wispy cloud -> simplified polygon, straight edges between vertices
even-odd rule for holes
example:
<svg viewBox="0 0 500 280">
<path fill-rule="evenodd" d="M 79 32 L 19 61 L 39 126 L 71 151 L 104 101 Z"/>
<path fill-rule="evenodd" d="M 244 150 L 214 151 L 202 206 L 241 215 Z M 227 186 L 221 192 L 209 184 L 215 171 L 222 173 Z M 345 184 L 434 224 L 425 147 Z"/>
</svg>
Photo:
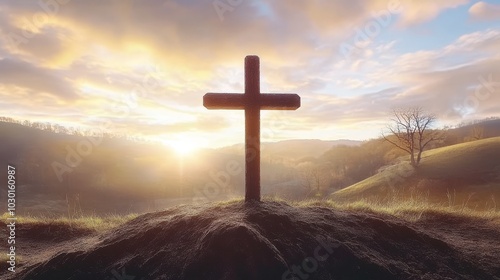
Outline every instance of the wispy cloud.
<svg viewBox="0 0 500 280">
<path fill-rule="evenodd" d="M 498 20 L 500 17 L 500 5 L 498 4 L 493 4 L 482 1 L 479 1 L 470 7 L 469 12 L 472 19 L 477 20 Z"/>
</svg>

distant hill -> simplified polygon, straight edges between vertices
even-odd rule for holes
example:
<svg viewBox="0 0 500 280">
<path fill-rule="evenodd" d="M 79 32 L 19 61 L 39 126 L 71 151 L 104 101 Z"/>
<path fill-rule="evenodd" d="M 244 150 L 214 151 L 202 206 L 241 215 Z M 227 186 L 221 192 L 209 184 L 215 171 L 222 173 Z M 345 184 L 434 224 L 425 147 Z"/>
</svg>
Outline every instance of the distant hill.
<svg viewBox="0 0 500 280">
<path fill-rule="evenodd" d="M 122 137 L 103 135 L 84 135 L 80 133 L 71 134 L 62 132 L 68 130 L 59 126 L 55 129 L 48 130 L 11 122 L 0 122 L 0 165 L 5 166 L 10 163 L 16 167 L 16 175 L 17 191 L 24 197 L 20 202 L 18 212 L 25 212 L 40 213 L 39 208 L 50 205 L 49 201 L 56 200 L 66 207 L 66 196 L 79 194 L 82 199 L 81 207 L 88 209 L 98 209 L 112 204 L 102 204 L 101 200 L 109 201 L 109 197 L 114 197 L 116 202 L 126 202 L 126 200 L 117 198 L 143 199 L 144 195 L 149 196 L 158 196 L 159 191 L 164 195 L 176 196 L 179 183 L 175 181 L 178 166 L 175 154 L 163 146 L 142 142 L 132 141 Z M 6 181 L 7 173 L 3 171 L 0 175 L 0 180 Z M 4 197 L 7 189 L 3 188 L 0 192 L 0 197 Z M 38 195 L 46 196 L 45 201 L 39 200 Z M 49 206 L 45 213 L 54 212 Z M 147 186 L 136 188 L 145 182 Z M 164 182 L 162 186 L 157 186 L 159 181 Z"/>
<path fill-rule="evenodd" d="M 440 148 L 424 152 L 421 163 L 417 169 L 413 169 L 406 160 L 385 168 L 375 175 L 344 189 L 338 191 L 332 194 L 332 198 L 353 200 L 364 198 L 380 200 L 390 199 L 394 195 L 408 196 L 413 195 L 419 195 L 432 201 L 459 204 L 465 203 L 472 207 L 492 207 L 500 201 L 500 137 L 494 137 Z"/>
<path fill-rule="evenodd" d="M 105 135 L 98 144 L 89 144 L 89 136 L 92 132 L 84 132 L 49 123 L 12 122 L 0 117 L 0 165 L 15 164 L 18 168 L 18 183 L 24 205 L 18 210 L 33 213 L 52 212 L 46 201 L 53 199 L 58 201 L 61 211 L 65 211 L 67 195 L 79 195 L 83 211 L 105 212 L 120 208 L 130 209 L 129 203 L 160 198 L 174 199 L 192 197 L 219 199 L 218 196 L 237 195 L 244 193 L 244 145 L 240 144 L 218 149 L 208 149 L 181 160 L 177 154 L 163 145 L 138 141 L 125 136 Z M 312 181 L 307 176 L 316 167 L 331 178 L 332 170 L 337 178 L 314 181 L 327 194 L 334 188 L 339 189 L 374 175 L 380 167 L 392 162 L 399 154 L 391 152 L 391 147 L 377 139 L 370 141 L 299 139 L 275 142 L 262 142 L 261 180 L 264 193 L 287 196 L 291 193 L 298 198 L 309 192 L 304 188 Z M 490 120 L 450 130 L 446 145 L 494 136 L 500 136 L 500 120 Z M 239 172 L 228 177 L 225 172 L 228 162 L 237 163 Z M 100 203 L 118 195 L 122 198 L 113 200 L 124 205 Z M 65 173 L 59 173 L 54 166 L 63 166 Z M 271 186 L 285 186 L 284 190 L 275 191 Z M 49 196 L 43 201 L 36 197 L 41 194 Z M 6 173 L 0 173 L 0 179 L 5 181 Z M 0 191 L 0 198 L 5 195 L 5 189 Z M 297 162 L 304 164 L 299 168 Z M 211 188 L 215 183 L 217 190 Z M 310 165 L 312 170 L 306 170 Z"/>
<path fill-rule="evenodd" d="M 470 124 L 465 124 L 453 129 L 449 129 L 446 134 L 448 139 L 445 141 L 447 145 L 461 143 L 463 142 L 500 136 L 500 119 L 493 119 L 489 120 L 476 121 Z"/>
<path fill-rule="evenodd" d="M 307 157 L 319 157 L 334 146 L 344 145 L 349 146 L 359 146 L 363 141 L 348 140 L 344 139 L 338 140 L 329 140 L 307 139 L 296 139 L 294 140 L 287 140 L 275 142 L 265 142 L 261 143 L 262 157 L 282 158 L 284 159 L 295 160 Z M 220 149 L 221 151 L 232 152 L 243 154 L 244 148 L 244 144 L 238 144 L 226 147 Z"/>
<path fill-rule="evenodd" d="M 244 168 L 243 144 L 219 149 L 206 149 L 181 160 L 177 154 L 163 145 L 130 140 L 125 137 L 106 135 L 96 137 L 99 143 L 95 144 L 89 142 L 89 132 L 81 132 L 50 124 L 17 123 L 0 121 L 0 165 L 15 164 L 18 170 L 18 190 L 24 197 L 18 209 L 20 213 L 38 213 L 42 215 L 67 212 L 67 197 L 79 197 L 78 207 L 84 212 L 106 213 L 115 211 L 128 212 L 136 202 L 149 203 L 154 199 L 172 199 L 194 197 L 211 200 L 216 200 L 229 195 L 242 195 L 244 191 Z M 293 163 L 299 158 L 319 156 L 334 145 L 358 145 L 358 141 L 341 140 L 333 141 L 309 140 L 292 140 L 273 143 L 262 143 L 262 164 L 261 183 L 266 186 L 295 181 L 297 173 Z M 226 177 L 228 162 L 236 165 L 239 172 Z M 0 173 L 0 180 L 6 180 L 6 173 Z M 5 189 L 0 191 L 0 198 L 6 196 Z M 271 187 L 264 187 L 264 192 L 272 192 Z M 110 200 L 114 203 L 101 203 Z"/>
</svg>

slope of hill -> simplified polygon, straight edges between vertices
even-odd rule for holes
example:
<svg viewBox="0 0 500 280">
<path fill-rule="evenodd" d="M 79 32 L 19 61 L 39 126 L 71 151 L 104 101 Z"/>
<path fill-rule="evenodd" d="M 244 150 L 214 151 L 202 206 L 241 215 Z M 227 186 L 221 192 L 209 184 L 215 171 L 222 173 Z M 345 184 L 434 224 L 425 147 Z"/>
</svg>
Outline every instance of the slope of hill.
<svg viewBox="0 0 500 280">
<path fill-rule="evenodd" d="M 496 201 L 500 201 L 500 137 L 486 139 L 449 146 L 424 152 L 421 163 L 417 169 L 413 169 L 406 161 L 386 168 L 374 176 L 332 194 L 333 199 L 352 199 L 366 198 L 385 199 L 396 193 L 406 195 L 425 194 L 428 199 L 437 202 L 458 203 L 468 202 L 470 206 L 479 207 L 496 206 Z"/>
<path fill-rule="evenodd" d="M 411 222 L 398 218 L 379 214 L 347 211 L 318 206 L 294 207 L 281 202 L 245 203 L 238 201 L 216 205 L 198 206 L 187 205 L 142 215 L 116 228 L 98 235 L 81 236 L 85 232 L 77 231 L 78 236 L 67 242 L 68 231 L 52 230 L 53 239 L 43 241 L 32 231 L 19 236 L 19 243 L 28 245 L 22 248 L 26 264 L 24 268 L 19 268 L 15 275 L 2 270 L 4 279 L 36 280 L 55 279 L 85 280 L 90 279 L 171 279 L 243 280 L 290 279 L 449 279 L 499 279 L 500 271 L 497 260 L 500 256 L 499 221 L 450 215 L 423 215 L 418 222 Z M 59 243 L 54 243 L 58 238 L 65 239 Z M 451 224 L 455 230 L 448 231 Z"/>
</svg>

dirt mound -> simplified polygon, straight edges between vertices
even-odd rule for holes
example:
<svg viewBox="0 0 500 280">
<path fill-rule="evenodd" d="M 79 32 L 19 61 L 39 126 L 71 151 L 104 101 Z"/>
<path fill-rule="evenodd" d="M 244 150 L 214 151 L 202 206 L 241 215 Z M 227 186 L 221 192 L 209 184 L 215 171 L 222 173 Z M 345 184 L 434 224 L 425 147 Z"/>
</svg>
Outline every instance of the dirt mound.
<svg viewBox="0 0 500 280">
<path fill-rule="evenodd" d="M 72 227 L 65 223 L 52 223 L 50 224 L 45 224 L 23 225 L 19 226 L 19 235 L 26 239 L 39 242 L 48 241 L 52 241 L 59 242 L 89 235 L 94 233 L 94 231 L 90 229 L 77 227 Z"/>
<path fill-rule="evenodd" d="M 396 218 L 378 216 L 374 214 L 346 212 L 320 207 L 294 207 L 284 203 L 274 202 L 252 203 L 235 202 L 230 204 L 214 206 L 180 206 L 160 212 L 145 214 L 101 236 L 94 246 L 79 248 L 76 244 L 72 249 L 25 269 L 17 274 L 15 279 L 69 279 L 73 280 L 102 279 L 218 279 L 441 279 L 499 279 L 500 269 L 497 262 L 500 256 L 500 241 L 493 237 L 485 241 L 489 244 L 476 252 L 454 243 L 455 237 L 447 238 L 446 228 L 451 229 L 462 222 L 451 219 L 447 226 L 437 223 L 440 227 L 427 228 L 436 224 L 436 218 L 420 224 L 412 224 Z M 499 230 L 491 228 L 491 236 L 498 236 Z M 458 229 L 471 231 L 465 224 Z M 475 240 L 480 244 L 482 236 L 478 234 Z M 490 248 L 488 253 L 483 248 Z"/>
</svg>

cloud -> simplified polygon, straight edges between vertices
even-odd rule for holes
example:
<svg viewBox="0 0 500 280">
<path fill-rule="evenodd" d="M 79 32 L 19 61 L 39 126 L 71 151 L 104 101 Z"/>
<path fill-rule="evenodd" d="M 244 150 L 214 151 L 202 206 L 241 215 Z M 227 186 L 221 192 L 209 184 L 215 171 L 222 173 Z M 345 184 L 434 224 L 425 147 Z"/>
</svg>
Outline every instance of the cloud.
<svg viewBox="0 0 500 280">
<path fill-rule="evenodd" d="M 222 118 L 204 115 L 199 115 L 188 121 L 181 121 L 166 123 L 164 123 L 156 119 L 136 119 L 112 118 L 108 119 L 112 125 L 113 129 L 116 131 L 131 132 L 145 136 L 170 135 L 181 133 L 189 133 L 196 132 L 194 133 L 207 132 L 216 133 L 231 126 L 230 123 L 224 118 Z M 104 123 L 100 120 L 96 120 L 95 124 Z"/>
<path fill-rule="evenodd" d="M 445 52 L 453 54 L 460 53 L 464 54 L 468 53 L 472 53 L 481 54 L 487 53 L 494 56 L 498 55 L 498 50 L 500 47 L 500 30 L 489 29 L 489 30 L 475 32 L 463 35 L 458 38 L 455 43 L 450 45 L 445 48 Z"/>
<path fill-rule="evenodd" d="M 131 1 L 104 1 L 94 0 L 69 2 L 59 8 L 57 13 L 47 14 L 50 20 L 36 26 L 36 16 L 45 12 L 37 1 L 16 1 L 8 0 L 3 2 L 2 8 L 13 16 L 9 17 L 14 34 L 21 34 L 24 24 L 18 22 L 16 15 L 35 25 L 37 32 L 35 37 L 19 47 L 21 51 L 47 56 L 59 53 L 61 43 L 65 46 L 63 63 L 82 56 L 87 52 L 95 52 L 98 46 L 107 48 L 115 52 L 130 52 L 134 49 L 146 51 L 159 62 L 192 73 L 196 67 L 201 75 L 209 75 L 208 69 L 225 62 L 231 63 L 247 54 L 258 53 L 263 57 L 268 57 L 268 63 L 276 64 L 304 62 L 302 53 L 326 43 L 318 38 L 330 37 L 328 44 L 339 44 L 347 30 L 351 30 L 370 19 L 375 15 L 399 5 L 405 8 L 400 16 L 400 20 L 406 23 L 423 22 L 438 14 L 441 10 L 457 6 L 466 2 L 462 0 L 427 1 L 416 4 L 412 1 L 384 0 L 371 1 L 357 0 L 325 1 L 327 0 L 305 1 L 294 0 L 288 1 L 256 2 L 244 1 L 232 11 L 225 12 L 224 22 L 220 20 L 211 2 L 149 0 L 147 4 Z M 78 40 L 78 38 L 92 38 L 92 40 Z M 85 48 L 77 47 L 85 44 Z"/>
<path fill-rule="evenodd" d="M 487 3 L 483 1 L 479 1 L 473 5 L 469 8 L 469 14 L 471 18 L 475 20 L 486 21 L 496 20 L 500 19 L 500 5 L 496 4 Z"/>
<path fill-rule="evenodd" d="M 442 0 L 438 1 L 432 0 L 421 0 L 417 1 L 411 0 L 401 0 L 403 8 L 400 21 L 400 25 L 404 26 L 413 25 L 419 24 L 433 19 L 437 17 L 442 11 L 449 9 L 455 8 L 465 4 L 469 3 L 469 0 Z"/>
<path fill-rule="evenodd" d="M 454 42 L 440 49 L 399 54 L 390 48 L 383 48 L 383 44 L 372 46 L 375 51 L 385 49 L 386 53 L 380 53 L 377 67 L 370 66 L 370 59 L 364 58 L 358 67 L 350 73 L 346 65 L 338 67 L 340 71 L 348 71 L 346 77 L 341 79 L 336 92 L 349 92 L 349 88 L 359 86 L 361 80 L 364 86 L 358 94 L 351 96 L 327 94 L 316 94 L 304 98 L 303 107 L 294 116 L 299 131 L 301 127 L 326 130 L 336 126 L 348 127 L 353 124 L 370 127 L 384 122 L 392 108 L 408 107 L 418 105 L 433 113 L 437 114 L 441 121 L 458 122 L 466 118 L 484 118 L 500 112 L 496 110 L 500 102 L 500 56 L 491 53 L 500 42 L 499 31 L 486 30 L 463 35 Z M 339 71 L 331 74 L 341 75 Z M 466 59 L 461 58 L 466 54 Z"/>
<path fill-rule="evenodd" d="M 68 101 L 76 99 L 78 95 L 75 90 L 68 81 L 63 78 L 56 73 L 46 69 L 35 66 L 27 62 L 11 58 L 4 58 L 0 60 L 0 84 L 9 85 L 27 89 L 29 97 L 41 94 L 47 94 L 52 95 L 58 98 L 62 101 Z"/>
<path fill-rule="evenodd" d="M 492 79 L 500 79 L 500 59 L 489 59 L 462 66 L 457 68 L 440 71 L 433 71 L 414 76 L 415 84 L 420 83 L 420 86 L 414 88 L 408 91 L 408 96 L 413 96 L 419 100 L 421 105 L 447 119 L 447 115 L 456 112 L 464 116 L 472 113 L 479 117 L 483 115 L 483 111 L 490 102 L 496 103 L 500 102 L 500 98 L 495 93 L 495 89 L 491 90 L 490 87 L 494 87 L 496 81 Z M 491 86 L 483 85 L 483 80 L 487 80 L 491 76 Z M 484 86 L 484 90 L 479 88 Z"/>
<path fill-rule="evenodd" d="M 500 47 L 500 32 L 492 30 L 486 30 L 462 35 L 454 42 L 440 49 L 431 51 L 419 51 L 400 55 L 384 68 L 370 75 L 372 79 L 379 79 L 390 80 L 397 84 L 403 90 L 395 96 L 391 104 L 400 99 L 405 101 L 406 106 L 413 104 L 422 106 L 436 113 L 444 119 L 452 119 L 456 121 L 458 117 L 480 118 L 488 115 L 490 104 L 500 102 L 499 95 L 492 88 L 500 82 L 500 56 L 493 51 Z M 483 85 L 486 78 L 490 79 L 488 86 Z M 477 96 L 478 88 L 484 94 Z M 489 95 L 485 90 L 486 86 L 490 90 Z"/>
</svg>

